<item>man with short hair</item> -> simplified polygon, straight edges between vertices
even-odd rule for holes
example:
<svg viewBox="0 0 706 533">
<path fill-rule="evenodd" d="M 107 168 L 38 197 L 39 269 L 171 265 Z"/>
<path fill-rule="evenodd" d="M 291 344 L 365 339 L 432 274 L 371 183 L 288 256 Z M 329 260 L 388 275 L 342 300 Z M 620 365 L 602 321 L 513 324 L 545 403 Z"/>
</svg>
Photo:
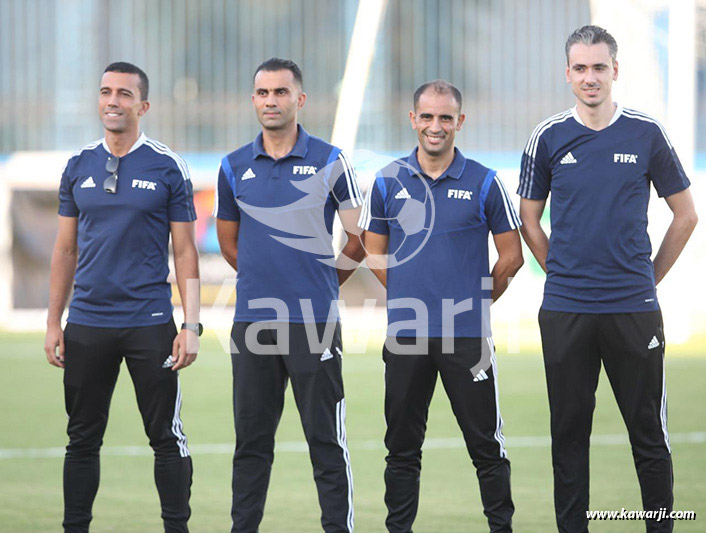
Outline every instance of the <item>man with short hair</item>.
<svg viewBox="0 0 706 533">
<path fill-rule="evenodd" d="M 387 289 L 388 335 L 383 351 L 385 365 L 386 471 L 387 529 L 391 532 L 410 532 L 418 509 L 421 454 L 430 403 L 439 374 L 477 472 L 485 515 L 492 532 L 510 532 L 514 509 L 510 487 L 510 465 L 505 448 L 498 400 L 496 355 L 491 335 L 488 305 L 502 294 L 523 263 L 519 232 L 519 218 L 497 173 L 466 157 L 454 146 L 455 135 L 464 122 L 461 93 L 456 87 L 440 79 L 421 85 L 414 94 L 414 108 L 409 114 L 412 127 L 417 133 L 418 145 L 408 157 L 394 162 L 379 172 L 367 196 L 360 224 L 365 230 L 365 243 L 370 268 Z M 492 234 L 499 257 L 490 273 L 489 268 L 488 234 Z"/>
<path fill-rule="evenodd" d="M 141 68 L 121 62 L 107 66 L 100 82 L 98 108 L 106 137 L 90 144 L 70 158 L 61 177 L 58 233 L 51 261 L 50 293 L 45 350 L 49 363 L 64 369 L 65 402 L 69 437 L 64 466 L 64 531 L 87 533 L 92 516 L 92 507 L 99 483 L 99 453 L 107 423 L 110 402 L 123 357 L 131 374 L 146 433 L 155 456 L 154 475 L 161 503 L 165 532 L 186 532 L 190 511 L 189 504 L 192 464 L 180 417 L 181 397 L 178 370 L 189 366 L 197 356 L 199 328 L 198 252 L 195 245 L 193 193 L 188 171 L 183 160 L 166 146 L 146 137 L 139 129 L 140 118 L 148 111 L 148 78 Z M 169 239 L 171 234 L 177 283 L 184 308 L 185 323 L 178 334 L 172 317 L 171 288 L 167 280 Z M 61 318 L 75 277 L 66 328 L 62 331 Z"/>
<path fill-rule="evenodd" d="M 342 377 L 342 348 L 337 306 L 339 287 L 352 273 L 364 254 L 355 224 L 362 202 L 354 169 L 341 150 L 308 133 L 297 122 L 298 112 L 305 104 L 301 69 L 292 61 L 273 58 L 259 65 L 254 75 L 252 101 L 262 130 L 255 140 L 223 158 L 218 179 L 218 194 L 214 212 L 222 255 L 237 272 L 237 300 L 232 334 L 233 400 L 236 446 L 233 462 L 232 532 L 256 532 L 261 522 L 274 454 L 274 437 L 282 413 L 286 383 L 290 379 L 309 449 L 321 510 L 321 523 L 325 532 L 353 531 L 352 481 L 345 429 L 346 409 Z M 332 245 L 332 223 L 337 210 L 349 238 L 337 260 Z"/>
<path fill-rule="evenodd" d="M 690 183 L 662 126 L 652 117 L 612 102 L 612 83 L 618 78 L 617 42 L 604 28 L 586 25 L 572 33 L 566 43 L 566 78 L 576 98 L 576 106 L 541 123 L 533 132 L 523 154 L 519 188 L 523 237 L 547 275 L 539 318 L 551 416 L 555 511 L 559 531 L 568 533 L 587 532 L 589 495 L 589 445 L 598 376 L 603 363 L 628 431 L 645 510 L 673 509 L 673 476 L 666 415 L 666 389 L 664 377 L 664 332 L 655 288 L 676 261 L 698 221 L 689 189 Z M 673 220 L 653 261 L 647 228 L 647 212 L 651 182 L 673 213 Z M 551 238 L 544 232 L 539 222 L 551 191 Z M 672 520 L 646 521 L 648 532 L 672 531 Z"/>
</svg>

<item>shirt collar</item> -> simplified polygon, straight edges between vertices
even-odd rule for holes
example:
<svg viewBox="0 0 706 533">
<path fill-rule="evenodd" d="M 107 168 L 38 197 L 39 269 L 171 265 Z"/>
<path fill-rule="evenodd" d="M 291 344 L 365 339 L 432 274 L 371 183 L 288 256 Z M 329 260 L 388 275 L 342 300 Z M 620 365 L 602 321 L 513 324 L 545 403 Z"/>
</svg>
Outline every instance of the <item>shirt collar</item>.
<svg viewBox="0 0 706 533">
<path fill-rule="evenodd" d="M 303 158 L 307 156 L 308 150 L 308 141 L 310 136 L 302 126 L 298 123 L 297 128 L 297 140 L 291 151 L 281 159 L 288 157 L 298 157 Z M 271 158 L 264 149 L 262 131 L 256 137 L 253 143 L 253 158 L 256 158 L 260 156 Z"/>
<path fill-rule="evenodd" d="M 126 155 L 133 152 L 138 148 L 145 142 L 147 138 L 144 132 L 140 132 L 138 138 Z M 104 148 L 107 153 L 111 154 L 110 148 L 107 144 L 105 136 L 101 141 Z"/>
<path fill-rule="evenodd" d="M 454 147 L 454 158 L 449 166 L 438 179 L 441 179 L 445 177 L 448 177 L 459 180 L 465 167 L 466 162 L 465 158 L 458 148 Z M 407 159 L 407 162 L 410 168 L 408 168 L 410 175 L 418 173 L 424 174 L 419 165 L 417 157 L 418 147 L 415 147 Z"/>
<path fill-rule="evenodd" d="M 616 108 L 612 117 L 609 123 L 606 127 L 610 126 L 618 120 L 622 114 L 623 110 L 623 106 L 619 103 L 614 103 L 616 104 Z M 579 115 L 577 110 L 577 106 L 571 107 L 571 112 L 574 119 L 581 125 L 586 126 L 582 120 Z"/>
</svg>

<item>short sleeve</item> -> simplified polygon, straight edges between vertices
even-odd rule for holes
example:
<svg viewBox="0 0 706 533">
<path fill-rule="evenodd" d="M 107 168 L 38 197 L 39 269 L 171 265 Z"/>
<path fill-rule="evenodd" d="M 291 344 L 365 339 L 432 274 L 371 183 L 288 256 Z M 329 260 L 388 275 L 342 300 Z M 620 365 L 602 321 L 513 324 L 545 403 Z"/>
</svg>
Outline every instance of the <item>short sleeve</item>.
<svg viewBox="0 0 706 533">
<path fill-rule="evenodd" d="M 74 199 L 72 186 L 73 185 L 69 170 L 70 164 L 67 165 L 62 174 L 59 191 L 59 208 L 58 213 L 63 216 L 70 217 L 77 217 L 79 214 L 79 210 Z"/>
<path fill-rule="evenodd" d="M 175 166 L 171 167 L 167 172 L 170 188 L 170 193 L 168 203 L 168 216 L 170 221 L 179 222 L 191 222 L 197 219 L 193 199 L 193 188 L 189 173 L 186 164 L 182 159 L 178 159 Z"/>
<path fill-rule="evenodd" d="M 385 185 L 384 178 L 378 176 L 372 183 L 365 200 L 358 226 L 364 230 L 383 235 L 389 235 L 389 226 L 385 210 Z"/>
<path fill-rule="evenodd" d="M 547 147 L 537 128 L 530 138 L 524 151 L 522 156 L 519 186 L 517 192 L 522 198 L 538 200 L 543 200 L 548 197 L 551 186 L 551 174 L 550 159 Z"/>
<path fill-rule="evenodd" d="M 219 169 L 218 179 L 214 204 L 213 216 L 219 219 L 238 222 L 240 219 L 240 212 L 235 200 L 235 178 L 227 158 L 224 158 Z"/>
<path fill-rule="evenodd" d="M 331 177 L 334 181 L 333 191 L 333 195 L 339 210 L 353 209 L 363 205 L 363 196 L 358 185 L 356 173 L 354 168 L 347 156 L 342 151 L 335 149 L 338 153 L 331 166 Z"/>
<path fill-rule="evenodd" d="M 690 186 L 690 182 L 686 175 L 675 151 L 662 127 L 656 124 L 651 150 L 648 171 L 648 176 L 660 197 L 666 197 L 684 190 Z"/>
<path fill-rule="evenodd" d="M 487 194 L 481 193 L 481 199 L 484 216 L 490 230 L 494 234 L 498 234 L 517 229 L 521 226 L 521 222 L 512 202 L 510 197 L 501 180 L 493 171 L 485 178 L 487 180 L 483 189 L 487 190 Z"/>
</svg>

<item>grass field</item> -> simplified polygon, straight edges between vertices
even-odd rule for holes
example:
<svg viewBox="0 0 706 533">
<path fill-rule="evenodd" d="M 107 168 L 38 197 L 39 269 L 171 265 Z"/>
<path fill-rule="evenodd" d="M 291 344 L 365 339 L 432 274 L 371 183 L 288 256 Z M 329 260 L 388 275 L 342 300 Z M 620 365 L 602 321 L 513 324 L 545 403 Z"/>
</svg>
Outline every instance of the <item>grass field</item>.
<svg viewBox="0 0 706 533">
<path fill-rule="evenodd" d="M 3 401 L 0 422 L 0 531 L 9 533 L 59 531 L 62 512 L 61 477 L 63 460 L 60 449 L 66 444 L 61 371 L 46 364 L 40 335 L 2 334 L 0 389 Z M 184 401 L 182 416 L 194 460 L 191 532 L 227 532 L 229 526 L 231 452 L 234 439 L 231 412 L 230 360 L 215 337 L 206 337 L 196 364 L 181 373 Z M 523 533 L 554 531 L 548 413 L 542 364 L 540 356 L 499 354 L 501 404 L 513 474 L 513 494 L 516 506 L 515 531 Z M 157 497 L 152 478 L 152 458 L 144 436 L 129 377 L 123 368 L 113 402 L 102 462 L 101 487 L 95 504 L 92 532 L 155 532 L 161 530 Z M 488 531 L 481 509 L 474 469 L 460 441 L 460 434 L 442 389 L 439 385 L 431 410 L 423 463 L 421 504 L 414 532 L 476 532 Z M 383 474 L 384 465 L 382 399 L 382 362 L 375 348 L 365 355 L 345 357 L 344 366 L 348 411 L 347 429 L 354 477 L 357 532 L 384 531 Z M 697 521 L 676 522 L 676 532 L 706 532 L 706 390 L 703 386 L 706 358 L 698 356 L 668 356 L 669 423 L 675 467 L 675 509 L 697 511 Z M 261 532 L 310 532 L 320 530 L 317 501 L 308 455 L 300 444 L 304 438 L 290 393 L 277 437 L 282 446 L 277 453 Z M 592 453 L 591 508 L 597 510 L 641 509 L 639 490 L 628 443 L 620 437 L 626 432 L 604 375 L 602 376 L 594 424 Z M 644 532 L 642 522 L 593 522 L 591 532 Z"/>
</svg>

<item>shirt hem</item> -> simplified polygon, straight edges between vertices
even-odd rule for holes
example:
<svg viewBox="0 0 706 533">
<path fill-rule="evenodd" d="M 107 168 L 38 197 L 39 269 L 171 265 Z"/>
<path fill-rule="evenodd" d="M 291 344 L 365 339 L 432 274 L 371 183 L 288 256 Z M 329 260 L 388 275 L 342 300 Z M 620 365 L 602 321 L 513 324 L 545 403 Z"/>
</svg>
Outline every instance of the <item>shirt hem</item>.
<svg viewBox="0 0 706 533">
<path fill-rule="evenodd" d="M 89 320 L 77 319 L 71 316 L 67 319 L 67 323 L 84 326 L 109 329 L 134 328 L 166 324 L 171 320 L 173 320 L 173 316 L 171 313 L 165 317 L 159 317 L 160 320 L 150 321 L 141 320 L 139 324 L 131 322 L 114 322 L 109 325 L 104 325 L 111 320 L 103 317 L 99 322 Z"/>
<path fill-rule="evenodd" d="M 618 306 L 607 308 L 603 306 L 598 307 L 594 304 L 562 305 L 557 305 L 547 304 L 543 302 L 540 308 L 547 311 L 588 314 L 607 314 L 630 313 L 651 312 L 661 310 L 657 301 L 648 307 L 625 306 L 619 307 Z"/>
</svg>

